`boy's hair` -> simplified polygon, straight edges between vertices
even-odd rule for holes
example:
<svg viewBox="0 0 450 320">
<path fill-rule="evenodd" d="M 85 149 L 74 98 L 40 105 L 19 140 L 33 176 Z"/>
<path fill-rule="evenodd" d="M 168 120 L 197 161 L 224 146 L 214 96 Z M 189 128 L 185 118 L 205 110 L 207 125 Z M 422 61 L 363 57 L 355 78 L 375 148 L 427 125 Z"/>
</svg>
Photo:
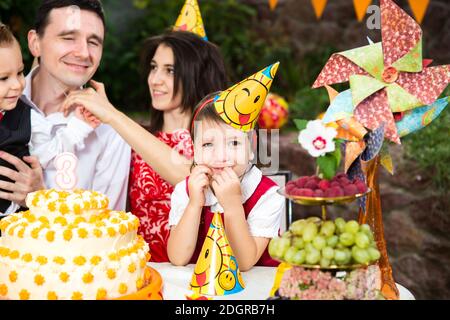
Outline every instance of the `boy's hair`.
<svg viewBox="0 0 450 320">
<path fill-rule="evenodd" d="M 216 111 L 214 105 L 214 98 L 221 93 L 220 91 L 209 94 L 198 103 L 194 110 L 190 128 L 190 132 L 192 140 L 195 141 L 195 121 L 209 121 L 217 123 L 225 124 L 224 120 L 222 119 Z M 250 131 L 246 133 L 250 143 L 251 150 L 255 151 L 257 147 L 257 126 L 255 129 Z"/>
<path fill-rule="evenodd" d="M 194 110 L 191 122 L 190 131 L 191 136 L 193 141 L 195 136 L 195 121 L 201 121 L 205 120 L 210 121 L 217 123 L 225 123 L 222 119 L 217 113 L 214 108 L 214 97 L 221 93 L 219 92 L 210 93 L 201 100 L 196 106 Z"/>
<path fill-rule="evenodd" d="M 196 104 L 205 96 L 212 92 L 225 89 L 227 85 L 226 72 L 223 58 L 218 47 L 214 44 L 203 39 L 199 36 L 191 32 L 181 31 L 168 31 L 161 35 L 148 38 L 144 43 L 143 50 L 141 55 L 142 73 L 146 83 L 150 72 L 151 62 L 158 47 L 163 44 L 172 49 L 174 57 L 174 97 L 180 89 L 182 93 L 182 111 L 191 113 Z M 163 125 L 163 112 L 155 109 L 151 106 L 151 118 L 150 131 L 154 133 L 161 130 Z"/>
<path fill-rule="evenodd" d="M 102 21 L 104 27 L 106 27 L 105 22 L 105 18 L 103 8 L 101 2 L 98 0 L 43 0 L 36 14 L 34 28 L 39 35 L 42 37 L 49 22 L 49 16 L 52 10 L 55 9 L 72 6 L 77 6 L 82 10 L 86 10 L 95 13 Z"/>
<path fill-rule="evenodd" d="M 4 24 L 0 22 L 0 47 L 6 47 L 10 46 L 17 41 L 14 36 L 10 29 Z"/>
</svg>

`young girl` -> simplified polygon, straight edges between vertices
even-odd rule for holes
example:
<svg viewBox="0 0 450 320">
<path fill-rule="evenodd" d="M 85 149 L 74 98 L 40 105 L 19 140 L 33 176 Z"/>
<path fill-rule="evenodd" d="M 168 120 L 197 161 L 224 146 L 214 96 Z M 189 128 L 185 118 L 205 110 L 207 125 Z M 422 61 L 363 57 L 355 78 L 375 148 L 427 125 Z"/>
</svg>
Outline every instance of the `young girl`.
<svg viewBox="0 0 450 320">
<path fill-rule="evenodd" d="M 284 211 L 285 199 L 277 193 L 278 186 L 270 179 L 262 175 L 261 171 L 251 164 L 254 157 L 252 145 L 254 131 L 243 132 L 253 128 L 275 72 L 272 65 L 250 80 L 247 79 L 221 94 L 208 95 L 200 104 L 194 114 L 192 125 L 197 124 L 192 130 L 194 145 L 194 167 L 189 177 L 176 185 L 172 198 L 169 222 L 171 229 L 168 245 L 168 253 L 171 262 L 176 265 L 184 265 L 188 263 L 195 263 L 204 241 L 214 212 L 222 212 L 224 224 L 228 239 L 242 271 L 250 270 L 255 264 L 264 265 L 278 265 L 268 256 L 267 247 L 270 238 L 277 236 L 281 221 L 281 216 Z M 258 83 L 266 74 L 272 77 L 268 85 L 263 82 Z M 233 114 L 234 110 L 241 110 L 240 116 L 234 118 Z M 246 105 L 250 107 L 250 112 L 245 112 Z M 252 89 L 253 82 L 257 84 Z"/>
<path fill-rule="evenodd" d="M 131 166 L 129 199 L 132 213 L 138 216 L 140 220 L 139 232 L 149 244 L 152 256 L 151 260 L 157 262 L 168 262 L 167 243 L 169 232 L 168 220 L 170 208 L 170 197 L 174 185 L 188 176 L 193 152 L 191 138 L 188 130 L 194 106 L 208 93 L 223 89 L 227 86 L 223 59 L 217 46 L 204 40 L 195 34 L 181 31 L 173 31 L 148 39 L 144 46 L 142 60 L 151 98 L 151 114 L 150 133 L 112 106 L 106 98 L 103 85 L 94 81 L 92 85 L 97 92 L 91 89 L 83 92 L 70 94 L 64 106 L 69 109 L 72 104 L 80 104 L 84 106 L 105 123 L 110 124 L 134 149 Z"/>
</svg>

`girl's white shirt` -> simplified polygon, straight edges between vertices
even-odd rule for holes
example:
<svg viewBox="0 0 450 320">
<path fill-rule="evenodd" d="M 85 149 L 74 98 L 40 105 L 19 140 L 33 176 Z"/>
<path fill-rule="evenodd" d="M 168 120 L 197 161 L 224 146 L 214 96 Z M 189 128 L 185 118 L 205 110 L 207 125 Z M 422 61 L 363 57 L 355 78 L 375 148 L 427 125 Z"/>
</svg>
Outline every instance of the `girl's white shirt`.
<svg viewBox="0 0 450 320">
<path fill-rule="evenodd" d="M 285 198 L 278 193 L 279 186 L 274 186 L 269 189 L 257 202 L 248 215 L 247 220 L 251 236 L 258 237 L 272 238 L 278 236 L 281 223 L 282 216 L 285 212 Z M 189 202 L 189 197 L 186 190 L 186 181 L 184 180 L 176 185 L 171 197 L 171 209 L 169 215 L 169 226 L 174 226 L 178 224 Z M 261 171 L 254 165 L 243 177 L 241 182 L 242 202 L 243 204 L 252 196 L 259 184 L 263 176 Z M 212 212 L 225 212 L 210 188 L 205 191 L 205 206 L 210 206 Z"/>
</svg>

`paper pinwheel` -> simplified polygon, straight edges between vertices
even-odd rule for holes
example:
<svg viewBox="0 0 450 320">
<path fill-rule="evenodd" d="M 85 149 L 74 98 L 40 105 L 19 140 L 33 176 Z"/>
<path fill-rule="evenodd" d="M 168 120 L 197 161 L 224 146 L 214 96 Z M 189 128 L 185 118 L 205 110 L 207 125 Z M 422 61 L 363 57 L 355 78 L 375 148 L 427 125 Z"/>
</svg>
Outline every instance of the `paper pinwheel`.
<svg viewBox="0 0 450 320">
<path fill-rule="evenodd" d="M 374 130 L 384 123 L 385 127 L 385 137 L 396 143 L 400 143 L 400 136 L 395 123 L 393 113 L 409 111 L 419 107 L 433 104 L 446 87 L 450 80 L 450 65 L 428 67 L 430 60 L 422 60 L 422 32 L 418 24 L 391 0 L 380 0 L 381 10 L 381 22 L 382 42 L 377 43 L 332 55 L 313 85 L 313 88 L 350 81 L 352 105 L 349 111 L 357 121 L 370 130 Z"/>
</svg>

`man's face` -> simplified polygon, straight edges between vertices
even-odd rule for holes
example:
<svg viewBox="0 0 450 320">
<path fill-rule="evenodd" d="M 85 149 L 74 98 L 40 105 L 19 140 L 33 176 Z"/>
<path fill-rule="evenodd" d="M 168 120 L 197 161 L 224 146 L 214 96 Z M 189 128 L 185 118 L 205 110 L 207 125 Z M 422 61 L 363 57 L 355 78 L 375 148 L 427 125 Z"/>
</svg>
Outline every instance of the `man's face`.
<svg viewBox="0 0 450 320">
<path fill-rule="evenodd" d="M 40 70 L 48 73 L 68 87 L 79 87 L 87 83 L 92 77 L 98 68 L 102 55 L 104 35 L 104 27 L 101 19 L 93 12 L 82 10 L 74 6 L 51 10 L 49 17 L 49 23 L 41 36 L 31 33 L 29 37 L 29 43 L 30 49 L 34 55 L 40 57 Z"/>
</svg>

